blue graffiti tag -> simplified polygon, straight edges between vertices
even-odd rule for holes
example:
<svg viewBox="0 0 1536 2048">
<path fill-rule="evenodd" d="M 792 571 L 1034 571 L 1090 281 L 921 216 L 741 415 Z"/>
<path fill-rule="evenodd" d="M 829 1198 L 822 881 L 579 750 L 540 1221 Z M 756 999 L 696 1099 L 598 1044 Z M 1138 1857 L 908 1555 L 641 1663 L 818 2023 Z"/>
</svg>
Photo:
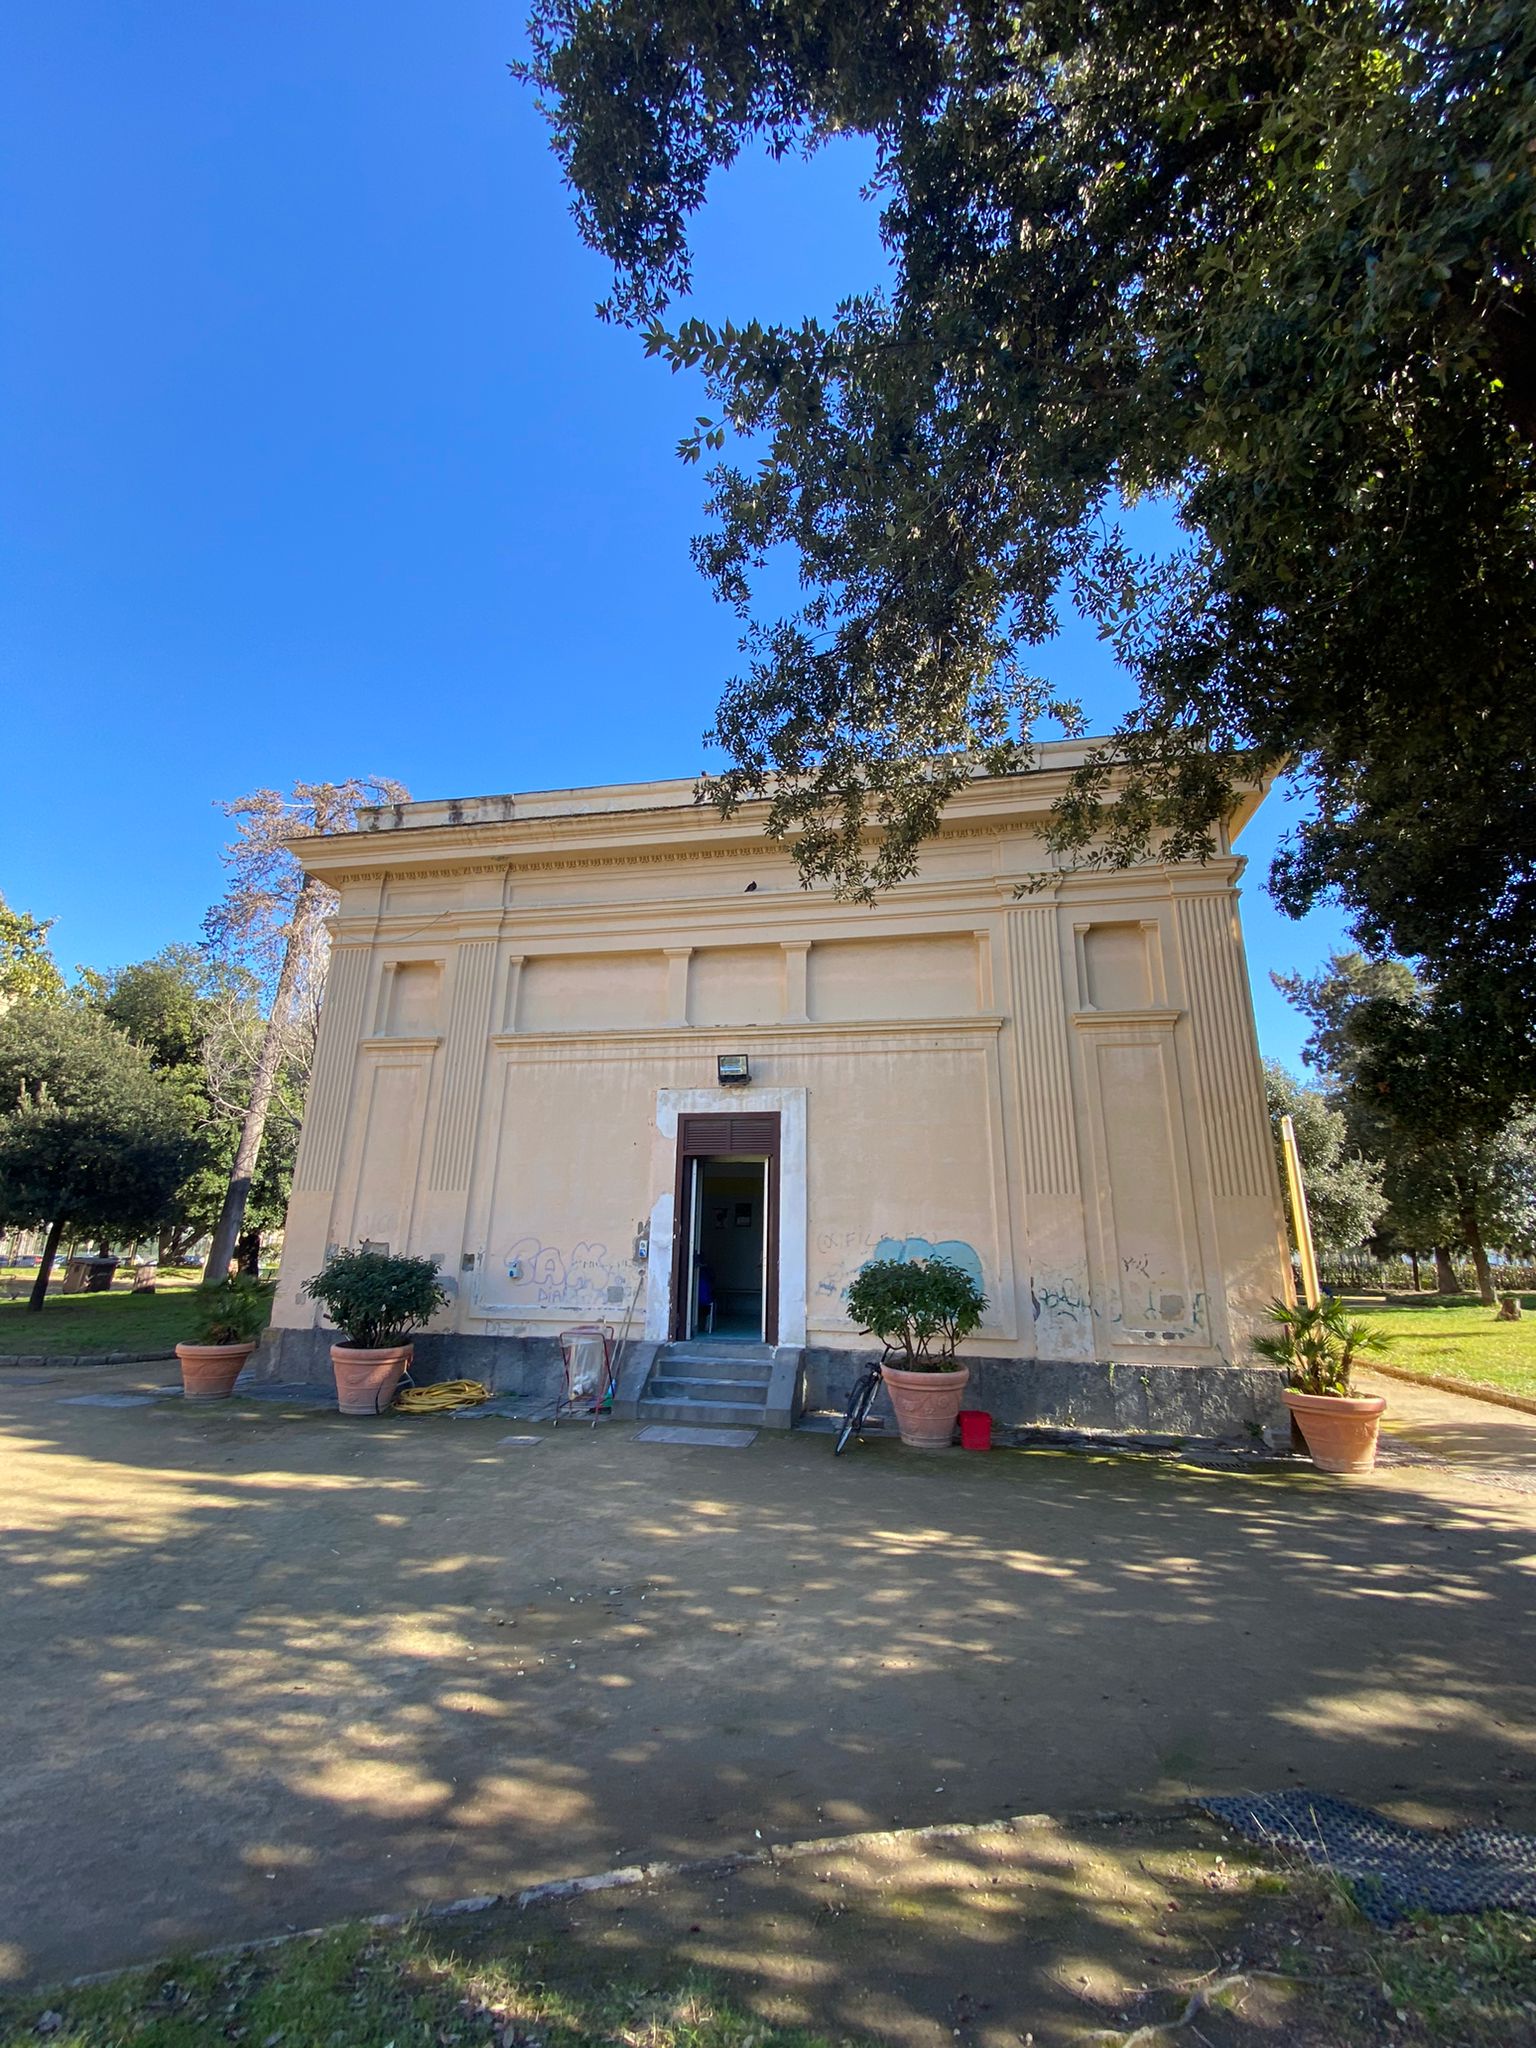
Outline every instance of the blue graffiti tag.
<svg viewBox="0 0 1536 2048">
<path fill-rule="evenodd" d="M 909 1237 L 903 1240 L 884 1238 L 878 1242 L 873 1256 L 877 1260 L 915 1261 L 937 1257 L 954 1265 L 969 1275 L 979 1290 L 984 1290 L 985 1285 L 981 1261 L 974 1247 L 964 1240 L 947 1240 L 933 1243 L 923 1237 Z"/>
</svg>

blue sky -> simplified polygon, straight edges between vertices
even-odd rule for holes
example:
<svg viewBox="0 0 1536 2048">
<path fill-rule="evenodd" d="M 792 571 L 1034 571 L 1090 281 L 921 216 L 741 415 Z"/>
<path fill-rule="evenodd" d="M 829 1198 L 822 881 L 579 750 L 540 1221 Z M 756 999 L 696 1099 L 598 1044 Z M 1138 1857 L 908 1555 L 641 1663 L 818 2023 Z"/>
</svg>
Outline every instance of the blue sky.
<svg viewBox="0 0 1536 2048">
<path fill-rule="evenodd" d="M 577 240 L 540 121 L 505 67 L 523 46 L 517 6 L 382 0 L 368 11 L 315 0 L 156 1 L 63 0 L 11 16 L 0 96 L 0 676 L 9 768 L 0 820 L 0 888 L 11 903 L 53 918 L 60 963 L 121 964 L 193 935 L 220 886 L 221 799 L 262 784 L 367 772 L 395 775 L 421 797 L 696 772 L 717 687 L 735 663 L 737 622 L 717 606 L 687 557 L 704 487 L 672 451 L 701 405 L 698 392 L 592 316 L 607 275 Z M 883 268 L 854 145 L 807 164 L 747 163 L 723 181 L 698 230 L 696 310 L 710 317 L 820 312 Z M 1288 815 L 1277 792 L 1249 832 L 1245 918 L 1264 1048 L 1295 1063 L 1301 1032 L 1266 971 L 1315 964 L 1343 932 L 1331 912 L 1294 925 L 1268 903 L 1261 877 Z M 1067 630 L 1047 658 L 1102 728 L 1125 701 L 1128 686 L 1087 632 Z"/>
</svg>

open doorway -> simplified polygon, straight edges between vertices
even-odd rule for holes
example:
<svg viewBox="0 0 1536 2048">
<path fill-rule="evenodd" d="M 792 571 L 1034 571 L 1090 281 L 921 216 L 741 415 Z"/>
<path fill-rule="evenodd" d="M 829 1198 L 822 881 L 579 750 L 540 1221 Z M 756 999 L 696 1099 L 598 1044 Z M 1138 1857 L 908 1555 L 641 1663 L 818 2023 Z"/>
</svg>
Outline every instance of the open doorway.
<svg viewBox="0 0 1536 2048">
<path fill-rule="evenodd" d="M 694 1161 L 692 1291 L 689 1335 L 751 1344 L 764 1338 L 767 1160 L 736 1157 L 703 1158 Z"/>
<path fill-rule="evenodd" d="M 779 1174 L 780 1118 L 778 1113 L 686 1113 L 679 1118 L 670 1326 L 671 1339 L 776 1344 L 778 1340 Z"/>
</svg>

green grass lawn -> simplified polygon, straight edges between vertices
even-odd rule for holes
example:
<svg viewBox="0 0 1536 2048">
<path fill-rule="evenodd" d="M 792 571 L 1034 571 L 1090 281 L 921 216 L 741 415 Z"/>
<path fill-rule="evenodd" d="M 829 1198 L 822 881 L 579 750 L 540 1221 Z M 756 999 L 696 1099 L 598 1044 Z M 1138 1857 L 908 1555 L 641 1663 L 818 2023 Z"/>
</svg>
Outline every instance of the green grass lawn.
<svg viewBox="0 0 1536 2048">
<path fill-rule="evenodd" d="M 102 1294 L 60 1294 L 51 1292 L 42 1310 L 34 1315 L 27 1309 L 24 1296 L 16 1301 L 0 1300 L 0 1355 L 61 1355 L 168 1350 L 186 1335 L 190 1312 L 189 1292 L 196 1275 L 176 1276 L 159 1284 L 156 1294 L 133 1294 L 125 1288 Z"/>
<path fill-rule="evenodd" d="M 423 1925 L 402 1932 L 350 1929 L 231 1960 L 179 1962 L 96 1986 L 0 2007 L 0 2048 L 48 2040 L 60 2048 L 204 2048 L 209 2042 L 234 2041 L 256 2048 L 438 2048 L 438 2044 L 476 2044 L 476 2048 L 749 2048 L 829 2048 L 824 2036 L 763 2022 L 693 1978 L 662 1987 L 571 1967 L 576 1959 L 517 1945 L 510 1954 L 471 1963 L 439 1929 Z"/>
<path fill-rule="evenodd" d="M 1520 1322 L 1499 1322 L 1495 1310 L 1467 1298 L 1442 1306 L 1374 1306 L 1362 1310 L 1362 1317 L 1391 1337 L 1391 1349 L 1382 1356 L 1387 1364 L 1413 1371 L 1441 1375 L 1536 1399 L 1536 1296 L 1521 1297 L 1527 1313 Z"/>
</svg>

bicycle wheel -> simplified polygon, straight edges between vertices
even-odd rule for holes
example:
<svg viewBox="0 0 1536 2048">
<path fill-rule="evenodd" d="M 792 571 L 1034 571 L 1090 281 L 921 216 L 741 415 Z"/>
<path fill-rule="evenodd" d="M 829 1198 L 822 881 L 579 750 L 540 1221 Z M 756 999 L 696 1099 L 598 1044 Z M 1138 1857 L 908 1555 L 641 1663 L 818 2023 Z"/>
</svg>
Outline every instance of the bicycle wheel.
<svg viewBox="0 0 1536 2048">
<path fill-rule="evenodd" d="M 855 1436 L 861 1431 L 880 1382 L 878 1373 L 868 1373 L 861 1378 L 852 1395 L 834 1446 L 834 1456 L 840 1456 Z"/>
</svg>

